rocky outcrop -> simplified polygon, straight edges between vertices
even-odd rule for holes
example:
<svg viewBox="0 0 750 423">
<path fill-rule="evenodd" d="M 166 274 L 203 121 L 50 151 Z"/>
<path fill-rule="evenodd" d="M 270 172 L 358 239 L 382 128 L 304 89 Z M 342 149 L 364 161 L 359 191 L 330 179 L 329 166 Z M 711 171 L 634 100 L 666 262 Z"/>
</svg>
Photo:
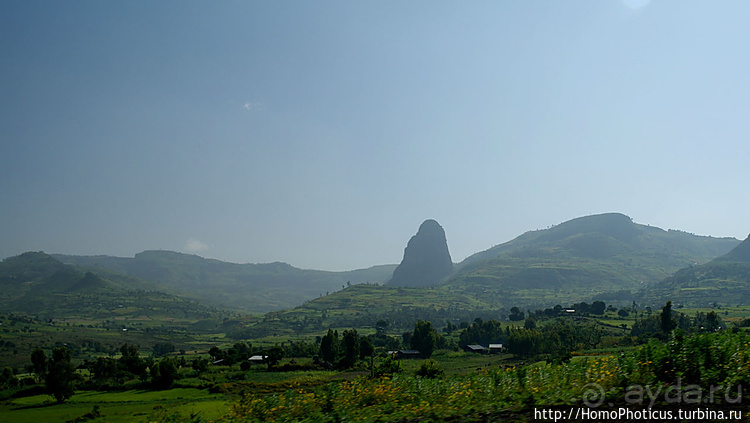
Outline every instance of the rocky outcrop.
<svg viewBox="0 0 750 423">
<path fill-rule="evenodd" d="M 405 249 L 403 259 L 399 266 L 394 270 L 392 279 L 387 284 L 394 286 L 419 287 L 435 285 L 453 272 L 453 266 L 447 244 L 445 233 L 443 229 L 435 220 L 429 219 L 421 224 L 417 233 L 409 241 Z"/>
</svg>

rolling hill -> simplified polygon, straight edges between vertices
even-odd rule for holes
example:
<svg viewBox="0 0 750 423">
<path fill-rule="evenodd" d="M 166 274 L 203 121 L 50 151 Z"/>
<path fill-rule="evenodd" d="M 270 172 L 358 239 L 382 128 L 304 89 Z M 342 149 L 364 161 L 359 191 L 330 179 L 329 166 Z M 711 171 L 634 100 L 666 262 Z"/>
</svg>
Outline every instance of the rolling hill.
<svg viewBox="0 0 750 423">
<path fill-rule="evenodd" d="M 748 304 L 750 300 L 750 236 L 743 242 L 726 254 L 704 264 L 687 267 L 678 271 L 673 275 L 667 278 L 652 290 L 644 291 L 643 299 L 657 303 L 667 300 L 671 300 L 677 304 L 695 306 L 706 306 L 715 303 L 726 305 Z"/>
<path fill-rule="evenodd" d="M 90 271 L 86 272 L 73 266 L 65 264 L 42 252 L 29 252 L 0 261 L 0 309 L 4 312 L 23 313 L 36 316 L 40 319 L 73 319 L 80 322 L 99 323 L 104 320 L 137 320 L 142 319 L 170 321 L 177 319 L 188 321 L 196 321 L 217 316 L 218 311 L 192 300 L 182 298 L 162 292 L 157 285 L 131 277 L 110 272 L 103 276 Z"/>
<path fill-rule="evenodd" d="M 371 283 L 380 283 L 389 279 L 392 275 L 395 265 L 374 266 L 366 269 L 338 272 L 300 269 L 281 262 L 262 264 L 237 264 L 169 251 L 144 251 L 131 258 L 104 256 L 82 256 L 54 255 L 59 261 L 89 269 L 106 269 L 155 283 L 171 293 L 198 299 L 206 304 L 249 312 L 265 312 L 293 307 L 330 292 L 342 289 L 350 284 Z"/>
<path fill-rule="evenodd" d="M 630 304 L 643 291 L 657 286 L 667 276 L 687 265 L 706 262 L 737 247 L 740 241 L 733 238 L 712 238 L 637 224 L 624 214 L 611 213 L 577 218 L 549 229 L 525 233 L 513 240 L 472 256 L 457 265 L 454 274 L 441 284 L 427 287 L 355 286 L 311 301 L 293 309 L 268 314 L 264 320 L 246 325 L 237 334 L 287 334 L 313 331 L 328 327 L 343 327 L 354 322 L 363 325 L 382 319 L 409 327 L 408 318 L 457 319 L 471 319 L 478 316 L 505 319 L 510 308 L 534 309 L 597 299 Z"/>
<path fill-rule="evenodd" d="M 668 230 L 634 223 L 630 217 L 615 212 L 578 218 L 544 230 L 528 232 L 510 241 L 469 257 L 457 266 L 458 270 L 445 284 L 454 291 L 493 298 L 500 303 L 514 302 L 519 304 L 548 303 L 558 298 L 576 301 L 597 296 L 616 300 L 624 291 L 635 292 L 652 287 L 682 267 L 703 263 L 728 252 L 740 243 L 735 238 L 717 238 L 693 235 L 682 231 Z"/>
</svg>

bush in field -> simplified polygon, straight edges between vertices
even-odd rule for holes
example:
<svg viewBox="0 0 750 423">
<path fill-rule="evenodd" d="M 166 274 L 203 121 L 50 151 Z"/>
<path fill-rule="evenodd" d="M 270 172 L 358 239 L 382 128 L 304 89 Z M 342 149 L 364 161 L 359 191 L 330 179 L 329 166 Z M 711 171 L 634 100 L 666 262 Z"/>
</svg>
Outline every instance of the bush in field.
<svg viewBox="0 0 750 423">
<path fill-rule="evenodd" d="M 389 355 L 375 368 L 373 373 L 375 377 L 391 376 L 397 373 L 401 373 L 403 369 L 400 361 L 394 357 Z"/>
<path fill-rule="evenodd" d="M 444 372 L 440 367 L 436 361 L 429 359 L 422 363 L 419 368 L 414 375 L 430 379 L 433 379 L 438 377 L 443 376 Z"/>
</svg>

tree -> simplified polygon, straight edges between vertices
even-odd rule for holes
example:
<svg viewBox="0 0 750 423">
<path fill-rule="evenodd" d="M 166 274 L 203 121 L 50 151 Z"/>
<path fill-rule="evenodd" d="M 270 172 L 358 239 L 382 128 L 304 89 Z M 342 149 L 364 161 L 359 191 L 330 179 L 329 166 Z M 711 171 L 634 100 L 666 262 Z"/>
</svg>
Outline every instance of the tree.
<svg viewBox="0 0 750 423">
<path fill-rule="evenodd" d="M 411 348 L 420 352 L 423 357 L 430 358 L 437 344 L 438 335 L 431 323 L 432 322 L 420 320 L 415 325 L 414 331 L 411 337 Z"/>
<path fill-rule="evenodd" d="M 525 314 L 517 307 L 515 306 L 511 308 L 509 316 L 509 320 L 514 321 L 520 321 L 525 319 Z"/>
<path fill-rule="evenodd" d="M 218 361 L 216 360 L 224 359 L 226 355 L 219 347 L 215 346 L 209 350 L 209 355 L 212 357 L 213 361 Z"/>
<path fill-rule="evenodd" d="M 208 360 L 204 358 L 197 358 L 192 360 L 191 367 L 199 374 L 207 370 L 208 368 Z"/>
<path fill-rule="evenodd" d="M 266 352 L 267 357 L 266 360 L 269 370 L 280 361 L 284 356 L 284 351 L 282 347 L 275 346 Z"/>
<path fill-rule="evenodd" d="M 667 301 L 665 305 L 662 309 L 661 318 L 661 326 L 662 332 L 667 333 L 671 332 L 676 326 L 676 324 L 673 319 L 672 314 L 672 301 Z"/>
<path fill-rule="evenodd" d="M 385 338 L 384 347 L 386 351 L 398 350 L 402 348 L 402 341 L 397 337 L 390 336 L 386 336 Z"/>
<path fill-rule="evenodd" d="M 71 363 L 71 358 L 69 350 L 64 347 L 54 348 L 51 360 L 49 361 L 47 373 L 45 379 L 45 385 L 49 394 L 55 397 L 57 403 L 62 403 L 73 395 L 75 391 L 75 383 L 77 380 L 75 369 Z"/>
<path fill-rule="evenodd" d="M 155 389 L 168 389 L 172 386 L 177 374 L 177 366 L 172 358 L 165 358 L 152 367 L 152 383 Z"/>
<path fill-rule="evenodd" d="M 341 364 L 346 368 L 352 367 L 356 362 L 359 357 L 360 351 L 360 342 L 358 334 L 356 330 L 352 329 L 353 330 L 344 330 L 342 337 L 342 343 L 344 356 Z"/>
<path fill-rule="evenodd" d="M 543 340 L 542 334 L 537 329 L 528 329 L 514 328 L 509 330 L 507 343 L 508 345 L 508 350 L 515 355 L 524 356 L 530 356 L 540 353 Z"/>
<path fill-rule="evenodd" d="M 531 319 L 530 317 L 525 319 L 524 326 L 525 329 L 535 329 L 536 327 L 536 322 L 532 317 Z"/>
<path fill-rule="evenodd" d="M 87 360 L 84 361 L 84 367 L 89 370 L 92 380 L 100 382 L 117 378 L 118 383 L 122 382 L 123 373 L 118 362 L 111 358 L 101 357 L 97 357 L 97 359 L 93 361 Z"/>
<path fill-rule="evenodd" d="M 154 357 L 161 357 L 166 355 L 175 351 L 175 347 L 174 344 L 167 342 L 160 342 L 153 345 L 152 352 Z"/>
<path fill-rule="evenodd" d="M 15 375 L 13 369 L 10 367 L 5 367 L 0 375 L 0 391 L 6 387 L 14 387 L 18 385 L 18 379 Z"/>
<path fill-rule="evenodd" d="M 409 331 L 407 331 L 402 333 L 402 344 L 405 346 L 410 346 L 411 344 L 412 333 Z"/>
<path fill-rule="evenodd" d="M 384 334 L 387 329 L 389 325 L 387 321 L 381 319 L 377 321 L 375 326 L 377 335 L 378 334 Z"/>
<path fill-rule="evenodd" d="M 481 322 L 481 325 L 475 321 L 472 325 L 463 330 L 459 335 L 459 341 L 458 345 L 461 347 L 471 344 L 482 344 L 486 345 L 490 343 L 502 343 L 505 337 L 501 323 L 491 318 L 490 320 Z"/>
<path fill-rule="evenodd" d="M 147 375 L 146 371 L 148 367 L 146 363 L 140 358 L 138 349 L 135 345 L 129 344 L 123 344 L 120 349 L 122 355 L 119 360 L 122 370 L 140 378 L 141 380 L 146 381 L 147 379 Z"/>
<path fill-rule="evenodd" d="M 47 360 L 46 353 L 41 348 L 37 348 L 32 352 L 31 357 L 32 366 L 33 370 L 38 380 L 42 380 L 46 374 L 47 366 Z"/>
<path fill-rule="evenodd" d="M 323 360 L 327 362 L 332 364 L 337 362 L 339 356 L 340 350 L 340 345 L 337 331 L 329 329 L 327 334 L 323 336 L 321 340 L 320 347 L 320 355 Z"/>
<path fill-rule="evenodd" d="M 374 354 L 375 348 L 372 341 L 369 337 L 361 337 L 360 340 L 360 348 L 359 359 L 363 359 Z"/>
<path fill-rule="evenodd" d="M 606 304 L 602 301 L 595 301 L 591 304 L 590 309 L 590 313 L 596 315 L 603 315 L 605 312 L 606 308 Z"/>
<path fill-rule="evenodd" d="M 721 318 L 713 311 L 711 311 L 706 314 L 706 321 L 705 330 L 709 332 L 713 332 L 718 330 L 721 326 Z"/>
</svg>

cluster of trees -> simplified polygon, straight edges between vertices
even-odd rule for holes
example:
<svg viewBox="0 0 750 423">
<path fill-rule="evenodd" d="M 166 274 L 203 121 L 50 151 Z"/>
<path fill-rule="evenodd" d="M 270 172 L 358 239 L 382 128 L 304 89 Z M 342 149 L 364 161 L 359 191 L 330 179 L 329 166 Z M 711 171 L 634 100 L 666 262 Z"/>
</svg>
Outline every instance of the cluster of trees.
<svg viewBox="0 0 750 423">
<path fill-rule="evenodd" d="M 0 390 L 9 388 L 13 388 L 19 385 L 19 381 L 11 367 L 5 367 L 0 374 Z"/>
<path fill-rule="evenodd" d="M 419 320 L 415 323 L 413 331 L 409 331 L 402 334 L 403 343 L 399 342 L 397 338 L 390 337 L 384 334 L 388 324 L 384 321 L 379 321 L 376 325 L 376 334 L 368 337 L 360 336 L 356 330 L 344 330 L 340 338 L 337 330 L 329 329 L 326 335 L 322 337 L 319 348 L 319 359 L 324 363 L 340 368 L 351 368 L 359 361 L 367 357 L 372 357 L 375 353 L 376 344 L 385 344 L 386 350 L 397 350 L 406 345 L 413 350 L 419 351 L 423 357 L 429 358 L 435 350 L 445 346 L 445 338 L 437 332 L 429 321 Z"/>
<path fill-rule="evenodd" d="M 329 329 L 326 335 L 322 337 L 319 348 L 319 359 L 326 363 L 341 368 L 350 368 L 354 366 L 357 361 L 374 354 L 374 347 L 372 341 L 367 337 L 361 337 L 356 330 L 344 330 L 340 339 L 337 331 Z"/>
<path fill-rule="evenodd" d="M 503 343 L 507 338 L 507 333 L 503 328 L 501 323 L 495 320 L 484 321 L 480 318 L 477 318 L 471 325 L 462 330 L 459 336 L 459 346 L 463 348 L 465 346 L 471 344 L 480 344 L 487 345 L 491 343 Z"/>
<path fill-rule="evenodd" d="M 524 320 L 526 314 L 517 307 L 515 306 L 511 308 L 510 313 L 508 317 L 510 321 L 519 321 Z"/>
<path fill-rule="evenodd" d="M 619 311 L 610 305 L 609 308 L 604 301 L 597 300 L 591 303 L 583 302 L 572 304 L 569 308 L 564 308 L 558 304 L 553 307 L 544 309 L 538 309 L 533 312 L 529 311 L 529 317 L 533 316 L 538 319 L 551 318 L 561 316 L 566 314 L 568 309 L 575 310 L 575 314 L 581 316 L 586 316 L 590 315 L 599 316 L 603 315 L 607 311 Z M 519 310 L 518 307 L 513 307 L 509 316 L 509 320 L 514 321 L 520 321 L 525 319 L 524 313 Z M 630 312 L 624 309 L 620 316 L 626 317 Z"/>
<path fill-rule="evenodd" d="M 213 347 L 208 351 L 213 361 L 223 360 L 221 364 L 227 365 L 231 365 L 242 362 L 246 360 L 253 355 L 253 349 L 252 344 L 249 345 L 243 342 L 238 342 L 226 350 L 223 350 L 216 346 Z"/>
<path fill-rule="evenodd" d="M 93 382 L 100 385 L 111 384 L 121 384 L 129 380 L 137 379 L 143 382 L 148 381 L 149 371 L 154 365 L 153 359 L 140 357 L 137 346 L 130 344 L 123 344 L 120 349 L 121 357 L 118 359 L 107 357 L 99 357 L 94 360 L 84 360 L 83 367 L 89 370 Z"/>
<path fill-rule="evenodd" d="M 91 376 L 86 383 L 92 387 L 121 386 L 127 381 L 136 380 L 141 386 L 145 385 L 157 389 L 169 389 L 177 377 L 177 370 L 183 364 L 174 358 L 164 358 L 156 363 L 151 357 L 144 358 L 140 356 L 136 346 L 129 344 L 123 344 L 120 349 L 121 357 L 117 359 L 109 357 L 99 357 L 94 360 L 85 360 L 80 367 L 88 370 Z M 82 378 L 76 373 L 76 368 L 71 362 L 71 351 L 65 346 L 53 348 L 50 358 L 42 348 L 35 349 L 30 356 L 31 364 L 29 368 L 35 375 L 38 381 L 43 382 L 47 393 L 55 397 L 58 403 L 62 403 L 73 395 L 77 386 L 82 382 Z M 197 359 L 198 363 L 194 363 L 194 367 L 207 366 L 207 362 Z"/>
<path fill-rule="evenodd" d="M 594 348 L 600 343 L 604 333 L 601 327 L 595 323 L 571 321 L 572 320 L 558 318 L 538 329 L 531 319 L 527 320 L 526 325 L 522 328 L 507 327 L 507 343 L 506 344 L 509 351 L 520 356 L 533 356 L 541 354 L 548 354 L 551 361 L 556 362 L 567 361 L 571 356 L 571 352 L 583 348 Z"/>
<path fill-rule="evenodd" d="M 75 390 L 75 385 L 79 379 L 74 367 L 71 362 L 71 355 L 69 350 L 64 347 L 58 347 L 53 349 L 52 356 L 48 359 L 44 350 L 40 349 L 34 350 L 31 355 L 31 359 L 34 372 L 39 380 L 43 380 L 48 393 L 54 397 L 59 404 L 72 396 Z"/>
<path fill-rule="evenodd" d="M 695 316 L 691 318 L 683 313 L 673 310 L 671 301 L 667 301 L 663 307 L 661 312 L 636 321 L 631 331 L 631 335 L 643 341 L 653 338 L 664 340 L 668 339 L 669 335 L 674 329 L 678 329 L 684 332 L 690 333 L 703 332 L 714 332 L 727 328 L 719 315 L 715 311 L 710 311 L 706 313 L 696 312 Z"/>
<path fill-rule="evenodd" d="M 285 355 L 285 349 L 279 345 L 266 349 L 254 349 L 251 345 L 239 341 L 225 351 L 215 346 L 209 350 L 209 354 L 214 362 L 219 362 L 223 365 L 230 366 L 239 362 L 241 367 L 244 372 L 250 368 L 250 363 L 246 360 L 253 355 L 261 355 L 266 357 L 265 361 L 269 369 L 276 365 Z"/>
</svg>

